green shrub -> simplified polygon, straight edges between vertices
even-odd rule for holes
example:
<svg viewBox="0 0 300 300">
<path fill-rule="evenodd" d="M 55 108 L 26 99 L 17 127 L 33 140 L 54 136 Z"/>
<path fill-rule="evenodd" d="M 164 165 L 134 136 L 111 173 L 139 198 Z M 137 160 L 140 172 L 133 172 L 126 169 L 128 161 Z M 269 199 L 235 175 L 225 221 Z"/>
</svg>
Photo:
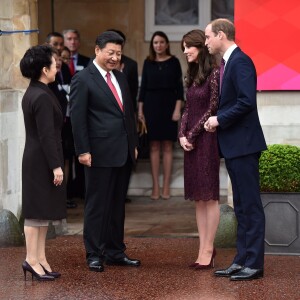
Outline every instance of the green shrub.
<svg viewBox="0 0 300 300">
<path fill-rule="evenodd" d="M 260 179 L 260 186 L 262 192 L 300 192 L 300 147 L 288 145 L 273 144 L 268 146 L 268 150 L 264 151 L 261 156 L 259 165 Z"/>
</svg>

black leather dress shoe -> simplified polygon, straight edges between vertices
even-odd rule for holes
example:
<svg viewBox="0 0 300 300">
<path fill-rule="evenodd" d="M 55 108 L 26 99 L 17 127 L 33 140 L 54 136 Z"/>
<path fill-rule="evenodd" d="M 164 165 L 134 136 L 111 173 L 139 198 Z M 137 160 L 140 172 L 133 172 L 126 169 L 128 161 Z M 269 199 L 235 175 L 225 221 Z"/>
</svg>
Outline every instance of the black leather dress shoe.
<svg viewBox="0 0 300 300">
<path fill-rule="evenodd" d="M 140 260 L 135 259 L 131 259 L 126 256 L 124 258 L 117 260 L 111 260 L 107 259 L 106 262 L 107 265 L 111 265 L 126 266 L 133 266 L 137 267 L 140 266 L 141 263 Z"/>
<path fill-rule="evenodd" d="M 104 271 L 104 267 L 102 263 L 98 261 L 91 261 L 93 262 L 89 262 L 88 265 L 90 271 L 98 272 L 102 272 Z"/>
<path fill-rule="evenodd" d="M 229 277 L 234 274 L 242 270 L 243 268 L 243 266 L 234 263 L 226 269 L 223 269 L 215 271 L 214 274 L 215 276 L 224 277 Z"/>
<path fill-rule="evenodd" d="M 257 279 L 262 278 L 264 273 L 263 270 L 264 269 L 254 269 L 247 267 L 246 267 L 242 269 L 242 270 L 235 274 L 230 277 L 230 280 L 234 281 L 249 280 Z"/>
</svg>

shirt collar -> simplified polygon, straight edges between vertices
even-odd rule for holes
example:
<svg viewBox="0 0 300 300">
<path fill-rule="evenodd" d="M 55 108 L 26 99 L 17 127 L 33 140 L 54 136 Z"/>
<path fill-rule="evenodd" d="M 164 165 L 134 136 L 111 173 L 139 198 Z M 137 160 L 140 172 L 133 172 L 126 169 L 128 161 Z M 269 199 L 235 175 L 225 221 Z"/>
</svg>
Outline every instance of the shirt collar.
<svg viewBox="0 0 300 300">
<path fill-rule="evenodd" d="M 76 54 L 72 55 L 72 57 L 74 60 L 78 60 L 78 53 L 74 53 Z"/>
<path fill-rule="evenodd" d="M 234 44 L 230 46 L 225 52 L 223 56 L 223 58 L 225 61 L 225 67 L 227 63 L 227 62 L 229 59 L 232 53 L 238 46 L 235 44 Z"/>
<path fill-rule="evenodd" d="M 104 79 L 106 80 L 106 75 L 108 72 L 99 66 L 96 62 L 94 58 L 93 63 L 98 70 L 101 74 Z M 111 70 L 109 73 L 110 73 L 113 78 L 114 76 L 112 72 Z"/>
</svg>

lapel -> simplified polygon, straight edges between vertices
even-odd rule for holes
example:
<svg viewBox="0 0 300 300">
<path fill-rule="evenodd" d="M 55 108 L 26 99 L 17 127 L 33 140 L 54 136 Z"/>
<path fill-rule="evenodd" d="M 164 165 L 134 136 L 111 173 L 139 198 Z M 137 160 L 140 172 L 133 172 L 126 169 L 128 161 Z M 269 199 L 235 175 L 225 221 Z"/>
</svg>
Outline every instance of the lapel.
<svg viewBox="0 0 300 300">
<path fill-rule="evenodd" d="M 123 113 L 118 104 L 112 92 L 107 84 L 107 83 L 103 77 L 93 63 L 91 63 L 88 67 L 90 70 L 91 75 L 96 84 L 106 95 L 116 108 L 122 113 Z M 117 77 L 115 71 L 114 74 L 115 75 L 120 85 L 120 82 L 118 79 L 118 75 Z M 122 88 L 121 85 L 120 86 L 122 92 Z"/>
<path fill-rule="evenodd" d="M 234 57 L 240 50 L 239 46 L 238 48 L 237 46 L 231 54 L 226 64 L 223 76 L 222 83 L 222 87 L 225 80 L 226 80 L 226 76 L 230 67 L 230 63 L 231 64 Z"/>
</svg>

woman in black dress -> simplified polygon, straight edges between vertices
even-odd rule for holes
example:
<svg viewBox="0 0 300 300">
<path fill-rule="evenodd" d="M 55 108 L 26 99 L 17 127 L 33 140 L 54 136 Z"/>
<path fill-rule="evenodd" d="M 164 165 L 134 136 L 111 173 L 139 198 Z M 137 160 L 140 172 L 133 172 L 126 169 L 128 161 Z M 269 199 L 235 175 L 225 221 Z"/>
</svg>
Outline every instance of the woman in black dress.
<svg viewBox="0 0 300 300">
<path fill-rule="evenodd" d="M 159 199 L 160 195 L 159 175 L 160 161 L 160 153 L 162 149 L 163 165 L 163 181 L 162 198 L 166 199 L 170 198 L 170 184 L 173 156 L 173 142 L 177 141 L 178 125 L 178 121 L 181 116 L 180 112 L 183 98 L 183 88 L 181 67 L 178 59 L 171 55 L 168 38 L 165 33 L 158 31 L 152 35 L 149 50 L 149 55 L 144 62 L 139 100 L 138 113 L 138 119 L 146 122 L 150 144 L 150 156 L 153 184 L 151 198 L 155 200 Z"/>
<path fill-rule="evenodd" d="M 66 217 L 66 193 L 62 170 L 64 165 L 63 152 L 61 140 L 61 130 L 63 123 L 63 117 L 60 105 L 56 97 L 47 85 L 55 80 L 56 70 L 56 63 L 53 55 L 54 51 L 50 46 L 43 45 L 33 47 L 27 50 L 20 63 L 20 67 L 22 75 L 31 80 L 22 100 L 22 106 L 25 126 L 26 138 L 22 164 L 22 213 L 24 217 L 24 230 L 26 242 L 26 259 L 22 265 L 26 280 L 26 271 L 30 272 L 37 280 L 53 280 L 61 275 L 57 272 L 53 272 L 46 258 L 45 249 L 45 244 L 49 221 L 58 222 Z"/>
</svg>

